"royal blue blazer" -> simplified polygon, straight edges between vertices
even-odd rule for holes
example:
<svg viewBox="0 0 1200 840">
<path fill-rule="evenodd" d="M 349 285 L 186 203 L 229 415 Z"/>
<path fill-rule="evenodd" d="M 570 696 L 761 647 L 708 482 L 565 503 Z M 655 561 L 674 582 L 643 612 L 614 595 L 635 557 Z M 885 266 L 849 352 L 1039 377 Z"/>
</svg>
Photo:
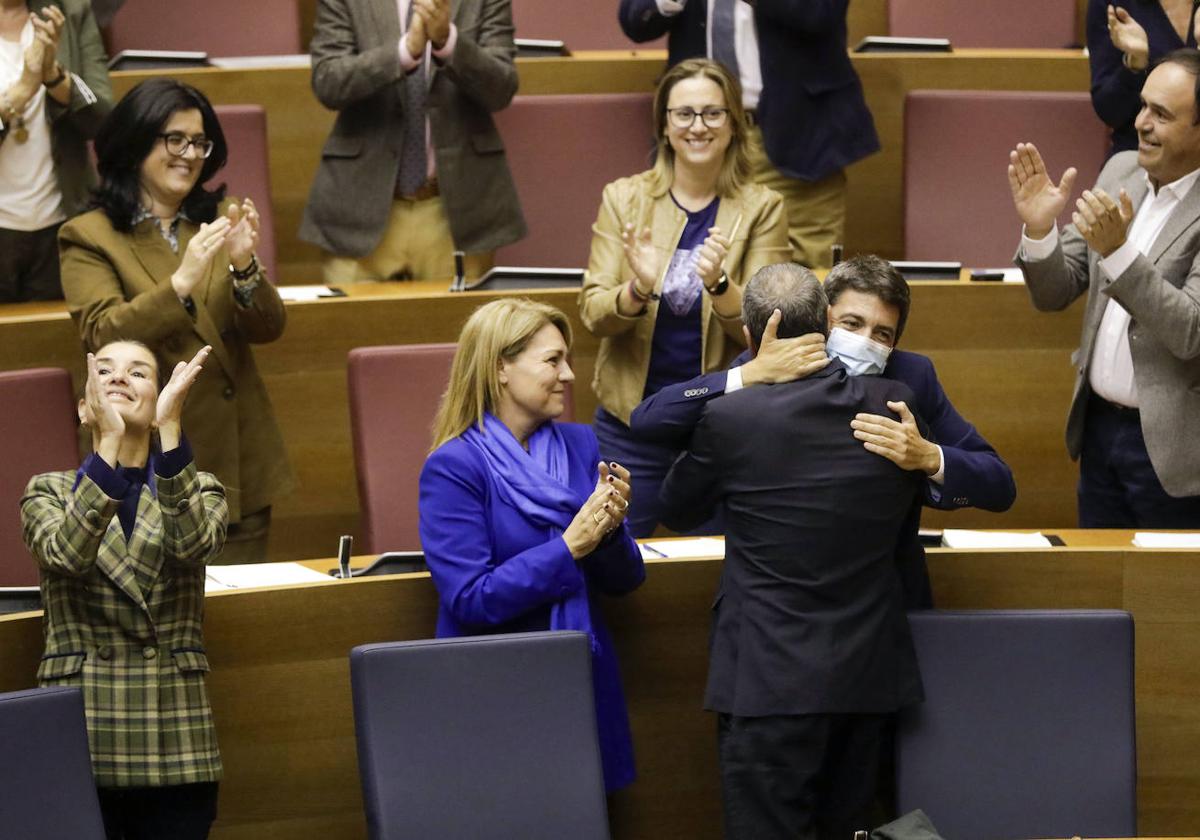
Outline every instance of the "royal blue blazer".
<svg viewBox="0 0 1200 840">
<path fill-rule="evenodd" d="M 428 456 L 419 480 L 419 530 L 425 557 L 439 595 L 437 637 L 549 630 L 552 605 L 583 588 L 587 594 L 595 643 L 592 665 L 597 720 L 606 787 L 610 792 L 630 783 L 635 777 L 631 736 L 615 651 L 604 623 L 597 594 L 622 595 L 640 586 L 645 574 L 640 551 L 624 525 L 589 555 L 577 563 L 558 531 L 532 521 L 503 500 L 483 456 L 468 442 L 456 437 Z M 570 486 L 584 499 L 592 493 L 598 477 L 599 447 L 589 426 L 563 423 L 558 425 L 567 443 Z"/>
</svg>

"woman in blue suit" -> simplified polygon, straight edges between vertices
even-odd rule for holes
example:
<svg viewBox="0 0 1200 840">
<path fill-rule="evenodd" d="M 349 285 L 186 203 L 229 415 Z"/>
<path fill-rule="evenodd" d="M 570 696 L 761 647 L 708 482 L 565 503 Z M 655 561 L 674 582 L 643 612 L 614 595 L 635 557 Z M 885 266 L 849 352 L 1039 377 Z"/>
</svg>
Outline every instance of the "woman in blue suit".
<svg viewBox="0 0 1200 840">
<path fill-rule="evenodd" d="M 635 589 L 645 577 L 641 555 L 624 522 L 631 496 L 628 472 L 621 465 L 600 462 L 596 440 L 589 426 L 552 422 L 563 413 L 565 386 L 575 378 L 566 359 L 572 337 L 568 320 L 558 309 L 528 300 L 505 298 L 476 309 L 462 330 L 446 391 L 435 422 L 433 447 L 420 476 L 419 522 L 422 545 L 440 599 L 437 636 L 567 629 L 584 631 L 590 636 L 596 711 L 606 788 L 610 793 L 634 780 L 632 744 L 614 649 L 597 604 L 596 594 L 622 595 Z"/>
</svg>

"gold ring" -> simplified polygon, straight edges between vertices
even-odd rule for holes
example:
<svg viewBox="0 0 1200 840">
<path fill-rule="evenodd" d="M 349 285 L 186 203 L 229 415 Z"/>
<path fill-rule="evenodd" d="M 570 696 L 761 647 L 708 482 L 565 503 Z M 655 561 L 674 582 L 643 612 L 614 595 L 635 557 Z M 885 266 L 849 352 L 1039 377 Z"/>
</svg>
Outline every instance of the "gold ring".
<svg viewBox="0 0 1200 840">
<path fill-rule="evenodd" d="M 621 502 L 621 506 L 619 510 L 622 513 L 626 512 L 630 506 L 630 502 L 622 497 L 616 496 L 617 500 Z"/>
<path fill-rule="evenodd" d="M 593 511 L 592 516 L 593 519 L 596 524 L 600 524 L 603 520 L 604 516 L 603 512 L 599 511 Z"/>
</svg>

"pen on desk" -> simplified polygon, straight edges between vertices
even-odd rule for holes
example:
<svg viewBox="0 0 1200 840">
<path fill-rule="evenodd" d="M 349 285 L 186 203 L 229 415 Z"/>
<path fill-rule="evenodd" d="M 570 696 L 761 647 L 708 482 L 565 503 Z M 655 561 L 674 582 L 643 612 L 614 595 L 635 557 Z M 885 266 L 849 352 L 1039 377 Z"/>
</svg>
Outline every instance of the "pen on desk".
<svg viewBox="0 0 1200 840">
<path fill-rule="evenodd" d="M 640 546 L 645 550 L 660 558 L 668 558 L 667 554 L 646 543 L 641 543 Z"/>
</svg>

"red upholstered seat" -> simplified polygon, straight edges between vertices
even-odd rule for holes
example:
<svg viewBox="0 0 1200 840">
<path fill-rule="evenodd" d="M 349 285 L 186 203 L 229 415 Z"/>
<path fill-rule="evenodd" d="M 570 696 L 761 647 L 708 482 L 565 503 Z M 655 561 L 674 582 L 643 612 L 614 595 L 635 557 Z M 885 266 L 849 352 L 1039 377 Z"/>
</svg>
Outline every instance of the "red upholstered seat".
<svg viewBox="0 0 1200 840">
<path fill-rule="evenodd" d="M 251 197 L 260 213 L 260 237 L 257 254 L 272 281 L 277 283 L 275 234 L 269 170 L 269 157 L 265 109 L 258 105 L 219 105 L 214 107 L 226 138 L 229 152 L 226 166 L 213 178 L 216 183 L 227 183 L 227 194 L 239 198 Z"/>
<path fill-rule="evenodd" d="M 79 463 L 76 408 L 69 374 L 62 368 L 34 368 L 0 373 L 0 440 L 3 444 L 2 467 L 0 471 L 0 586 L 30 586 L 38 583 L 37 567 L 22 540 L 19 502 L 28 481 L 33 475 L 50 471 L 75 469 Z"/>
<path fill-rule="evenodd" d="M 652 163 L 653 136 L 650 94 L 624 94 L 521 96 L 496 116 L 530 233 L 524 240 L 497 251 L 497 265 L 584 267 L 587 263 L 591 232 L 605 183 L 647 169 Z"/>
<path fill-rule="evenodd" d="M 948 37 L 954 47 L 1029 48 L 1061 49 L 1076 43 L 1076 0 L 972 0 L 968 3 L 957 0 L 888 0 L 889 34 L 898 37 Z"/>
<path fill-rule="evenodd" d="M 513 0 L 512 9 L 516 38 L 556 39 L 564 41 L 569 50 L 626 50 L 665 49 L 665 38 L 638 45 L 628 39 L 621 29 L 618 20 L 619 0 Z"/>
<path fill-rule="evenodd" d="M 203 51 L 214 57 L 297 54 L 302 52 L 300 41 L 299 4 L 294 0 L 256 0 L 248 3 L 241 0 L 205 0 L 201 2 L 163 2 L 159 0 L 126 0 L 110 24 L 111 50 L 115 54 L 125 49 Z"/>
<path fill-rule="evenodd" d="M 351 350 L 348 359 L 348 378 L 352 436 L 366 553 L 378 553 L 391 550 L 412 550 L 420 548 L 418 528 L 418 478 L 432 439 L 432 426 L 440 399 L 447 385 L 455 343 L 419 345 L 366 347 Z M 572 392 L 567 386 L 565 421 L 573 418 Z"/>
<path fill-rule="evenodd" d="M 905 111 L 904 188 L 905 258 L 913 260 L 957 260 L 974 267 L 1010 265 L 1019 241 L 1021 226 L 1013 206 L 1006 173 L 1009 152 L 1021 141 L 1033 142 L 1042 154 L 1052 178 L 1058 180 L 1069 165 L 1079 170 L 1074 197 L 1093 185 L 1107 154 L 1107 131 L 1093 111 L 1087 92 L 912 91 L 907 96 Z M 1067 225 L 1075 202 L 1073 197 L 1058 222 Z"/>
</svg>

